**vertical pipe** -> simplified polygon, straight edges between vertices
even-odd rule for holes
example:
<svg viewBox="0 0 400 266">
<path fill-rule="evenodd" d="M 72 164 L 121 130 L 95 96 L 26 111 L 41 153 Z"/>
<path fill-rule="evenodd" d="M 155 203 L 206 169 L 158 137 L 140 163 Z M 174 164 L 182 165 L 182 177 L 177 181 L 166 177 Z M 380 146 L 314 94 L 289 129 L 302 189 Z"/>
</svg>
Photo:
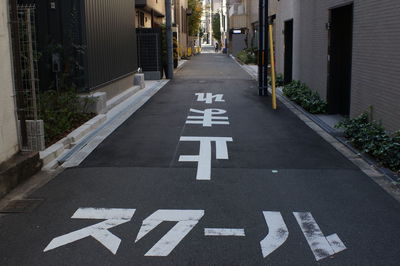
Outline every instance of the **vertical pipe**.
<svg viewBox="0 0 400 266">
<path fill-rule="evenodd" d="M 173 79 L 173 47 L 172 38 L 171 17 L 171 0 L 165 0 L 166 18 L 166 32 L 167 52 L 167 74 L 166 72 L 167 79 Z"/>
<path fill-rule="evenodd" d="M 275 65 L 274 51 L 273 38 L 273 27 L 271 22 L 269 25 L 269 33 L 270 49 L 271 67 L 271 72 L 272 90 L 272 107 L 275 111 L 277 109 L 276 94 L 276 84 Z"/>
<path fill-rule="evenodd" d="M 258 30 L 259 34 L 258 39 L 259 37 L 258 61 L 258 73 L 259 89 L 259 93 L 260 97 L 262 95 L 263 87 L 263 38 L 263 19 L 264 15 L 263 10 L 263 1 L 265 0 L 259 0 L 259 9 Z"/>
<path fill-rule="evenodd" d="M 264 34 L 263 32 L 264 41 L 263 39 L 264 49 L 264 61 L 263 68 L 264 68 L 263 72 L 264 76 L 263 81 L 263 85 L 264 95 L 268 95 L 268 51 L 269 53 L 268 44 L 268 0 L 264 0 L 264 11 L 263 24 L 263 28 Z"/>
<path fill-rule="evenodd" d="M 227 33 L 226 40 L 226 50 L 227 56 L 230 56 L 230 25 L 229 21 L 230 23 L 229 11 L 230 7 L 228 1 L 229 0 L 227 0 L 226 5 L 226 35 Z"/>
</svg>

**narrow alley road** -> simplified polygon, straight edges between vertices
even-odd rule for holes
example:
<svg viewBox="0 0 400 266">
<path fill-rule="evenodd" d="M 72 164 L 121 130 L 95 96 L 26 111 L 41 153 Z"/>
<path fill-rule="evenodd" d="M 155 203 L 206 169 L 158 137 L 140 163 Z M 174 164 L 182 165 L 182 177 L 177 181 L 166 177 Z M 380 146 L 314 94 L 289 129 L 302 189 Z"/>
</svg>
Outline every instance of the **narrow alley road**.
<svg viewBox="0 0 400 266">
<path fill-rule="evenodd" d="M 400 251 L 400 204 L 281 104 L 276 112 L 270 109 L 270 98 L 258 97 L 257 83 L 231 59 L 225 55 L 208 53 L 192 58 L 164 88 L 97 147 L 78 167 L 67 169 L 29 198 L 45 199 L 43 203 L 31 213 L 0 216 L 0 265 L 397 265 Z"/>
</svg>

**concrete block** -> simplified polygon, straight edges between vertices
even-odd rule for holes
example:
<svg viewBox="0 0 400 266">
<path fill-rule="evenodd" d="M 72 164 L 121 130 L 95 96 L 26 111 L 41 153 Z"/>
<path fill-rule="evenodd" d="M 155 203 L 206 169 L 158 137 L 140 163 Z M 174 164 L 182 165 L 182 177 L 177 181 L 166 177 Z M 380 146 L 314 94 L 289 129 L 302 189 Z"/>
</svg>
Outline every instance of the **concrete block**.
<svg viewBox="0 0 400 266">
<path fill-rule="evenodd" d="M 72 142 L 77 142 L 83 137 L 91 130 L 91 126 L 85 124 L 81 126 L 68 135 L 67 137 L 71 138 Z"/>
<path fill-rule="evenodd" d="M 85 125 L 91 126 L 90 127 L 91 129 L 95 129 L 96 128 L 104 122 L 106 121 L 107 117 L 107 115 L 103 114 L 99 115 L 98 115 L 85 123 Z"/>
<path fill-rule="evenodd" d="M 108 110 L 110 110 L 130 97 L 136 93 L 141 89 L 141 87 L 137 85 L 136 85 L 132 87 L 123 92 L 118 95 L 107 101 L 107 106 Z"/>
<path fill-rule="evenodd" d="M 26 120 L 27 136 L 28 143 L 28 147 L 27 147 L 29 151 L 41 151 L 45 149 L 44 127 L 44 124 L 43 120 Z"/>
<path fill-rule="evenodd" d="M 97 92 L 92 94 L 86 95 L 80 95 L 79 98 L 80 96 L 81 105 L 84 111 L 89 113 L 104 114 L 107 112 L 107 93 L 105 92 Z"/>
<path fill-rule="evenodd" d="M 145 80 L 160 80 L 162 78 L 161 73 L 160 71 L 148 71 L 144 72 L 144 74 Z"/>
<path fill-rule="evenodd" d="M 41 169 L 42 163 L 37 152 L 31 153 L 25 153 L 19 153 L 4 163 L 0 164 L 0 197 L 1 199 L 4 195 L 36 173 Z"/>
<path fill-rule="evenodd" d="M 45 150 L 41 152 L 40 153 L 40 157 L 42 160 L 44 165 L 46 165 L 50 162 L 58 157 L 64 150 L 65 149 L 63 144 L 61 142 L 57 142 L 49 147 Z"/>
<path fill-rule="evenodd" d="M 145 87 L 145 77 L 143 73 L 139 73 L 134 75 L 133 85 L 141 86 L 139 87 L 142 89 L 146 88 Z"/>
</svg>

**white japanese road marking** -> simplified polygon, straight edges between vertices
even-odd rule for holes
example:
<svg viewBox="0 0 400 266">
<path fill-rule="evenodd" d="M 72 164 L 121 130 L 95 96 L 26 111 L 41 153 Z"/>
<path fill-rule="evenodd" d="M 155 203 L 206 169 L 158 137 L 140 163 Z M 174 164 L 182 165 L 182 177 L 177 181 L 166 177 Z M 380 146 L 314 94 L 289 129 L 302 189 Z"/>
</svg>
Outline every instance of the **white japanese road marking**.
<svg viewBox="0 0 400 266">
<path fill-rule="evenodd" d="M 212 127 L 212 125 L 229 125 L 229 121 L 215 121 L 218 120 L 228 120 L 228 117 L 224 116 L 218 116 L 216 115 L 221 115 L 226 113 L 226 111 L 222 109 L 206 109 L 203 111 L 195 109 L 190 109 L 190 112 L 197 113 L 203 115 L 193 116 L 188 116 L 187 119 L 186 124 L 200 124 L 204 127 Z"/>
<path fill-rule="evenodd" d="M 263 256 L 265 258 L 277 249 L 287 240 L 289 233 L 286 225 L 284 221 L 280 212 L 264 211 L 263 214 L 267 224 L 268 228 L 268 234 L 260 243 Z"/>
<path fill-rule="evenodd" d="M 204 215 L 204 210 L 158 210 L 143 221 L 142 225 L 138 234 L 135 242 L 137 242 L 164 221 L 174 221 L 178 222 L 175 226 L 154 245 L 144 256 L 168 256 L 172 251 L 180 242 L 194 227 Z"/>
<path fill-rule="evenodd" d="M 82 239 L 91 236 L 97 240 L 115 255 L 122 240 L 107 230 L 109 229 L 130 221 L 135 212 L 135 209 L 115 209 L 93 208 L 79 208 L 71 218 L 76 219 L 104 219 L 105 221 L 92 225 L 70 233 L 54 238 L 43 251 L 45 252 L 62 246 Z"/>
<path fill-rule="evenodd" d="M 334 254 L 342 251 L 346 249 L 345 245 L 343 243 L 337 235 L 335 234 L 325 237 L 322 232 L 315 220 L 310 212 L 293 212 L 294 215 L 308 243 L 317 261 L 321 260 Z"/>
<path fill-rule="evenodd" d="M 211 93 L 196 93 L 198 103 L 199 102 L 205 102 L 207 104 L 212 104 L 214 99 L 215 102 L 225 102 L 225 100 L 223 100 L 223 94 L 218 94 L 214 95 Z"/>
<path fill-rule="evenodd" d="M 181 155 L 179 158 L 179 162 L 198 162 L 196 178 L 198 180 L 211 180 L 211 142 L 216 142 L 216 159 L 229 159 L 227 146 L 227 142 L 231 142 L 234 140 L 230 137 L 186 137 L 184 136 L 180 138 L 180 141 L 185 142 L 200 142 L 200 148 L 199 155 Z"/>
<path fill-rule="evenodd" d="M 244 229 L 236 229 L 218 228 L 205 228 L 204 231 L 204 235 L 207 236 L 235 236 L 240 237 L 245 236 L 245 232 Z"/>
</svg>

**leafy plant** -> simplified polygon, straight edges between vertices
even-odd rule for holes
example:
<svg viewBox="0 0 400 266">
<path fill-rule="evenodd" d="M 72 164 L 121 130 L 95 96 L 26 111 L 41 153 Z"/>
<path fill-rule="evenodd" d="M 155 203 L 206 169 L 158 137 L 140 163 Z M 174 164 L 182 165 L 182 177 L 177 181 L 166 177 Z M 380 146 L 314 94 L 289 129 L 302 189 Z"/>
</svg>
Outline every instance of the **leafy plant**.
<svg viewBox="0 0 400 266">
<path fill-rule="evenodd" d="M 283 74 L 277 74 L 276 77 L 276 86 L 279 87 L 283 86 L 284 84 L 284 79 Z M 268 83 L 271 87 L 272 85 L 272 81 L 270 77 L 268 77 Z"/>
<path fill-rule="evenodd" d="M 212 27 L 214 40 L 215 38 L 220 45 L 221 42 L 221 36 L 222 36 L 220 27 L 220 14 L 218 13 L 214 13 L 212 17 Z"/>
<path fill-rule="evenodd" d="M 236 56 L 242 63 L 247 64 L 256 64 L 257 62 L 257 60 L 255 48 L 248 48 L 239 52 Z"/>
<path fill-rule="evenodd" d="M 284 87 L 283 90 L 284 95 L 296 103 L 301 106 L 307 111 L 313 114 L 325 113 L 327 108 L 327 103 L 321 99 L 319 95 L 316 91 L 312 91 L 307 85 L 299 81 L 294 81 Z"/>
<path fill-rule="evenodd" d="M 189 37 L 190 36 L 197 36 L 200 30 L 201 19 L 203 12 L 203 5 L 201 0 L 188 0 L 188 7 L 192 12 L 192 13 L 188 18 Z"/>
<path fill-rule="evenodd" d="M 73 129 L 79 126 L 84 122 L 91 118 L 95 114 L 88 113 L 87 107 L 88 107 L 92 100 L 86 99 L 82 102 L 78 96 L 75 90 L 71 89 L 66 91 L 58 92 L 54 90 L 45 91 L 40 94 L 40 117 L 44 122 L 45 136 L 46 144 L 50 144 L 61 138 L 65 134 L 69 132 Z"/>
<path fill-rule="evenodd" d="M 352 144 L 355 147 L 361 151 L 370 155 L 377 159 L 381 164 L 395 171 L 400 171 L 400 130 L 391 135 L 385 131 L 385 130 L 381 125 L 374 121 L 370 121 L 368 112 L 366 112 L 355 118 L 345 120 L 336 125 L 337 128 L 345 128 L 345 136 Z"/>
</svg>

